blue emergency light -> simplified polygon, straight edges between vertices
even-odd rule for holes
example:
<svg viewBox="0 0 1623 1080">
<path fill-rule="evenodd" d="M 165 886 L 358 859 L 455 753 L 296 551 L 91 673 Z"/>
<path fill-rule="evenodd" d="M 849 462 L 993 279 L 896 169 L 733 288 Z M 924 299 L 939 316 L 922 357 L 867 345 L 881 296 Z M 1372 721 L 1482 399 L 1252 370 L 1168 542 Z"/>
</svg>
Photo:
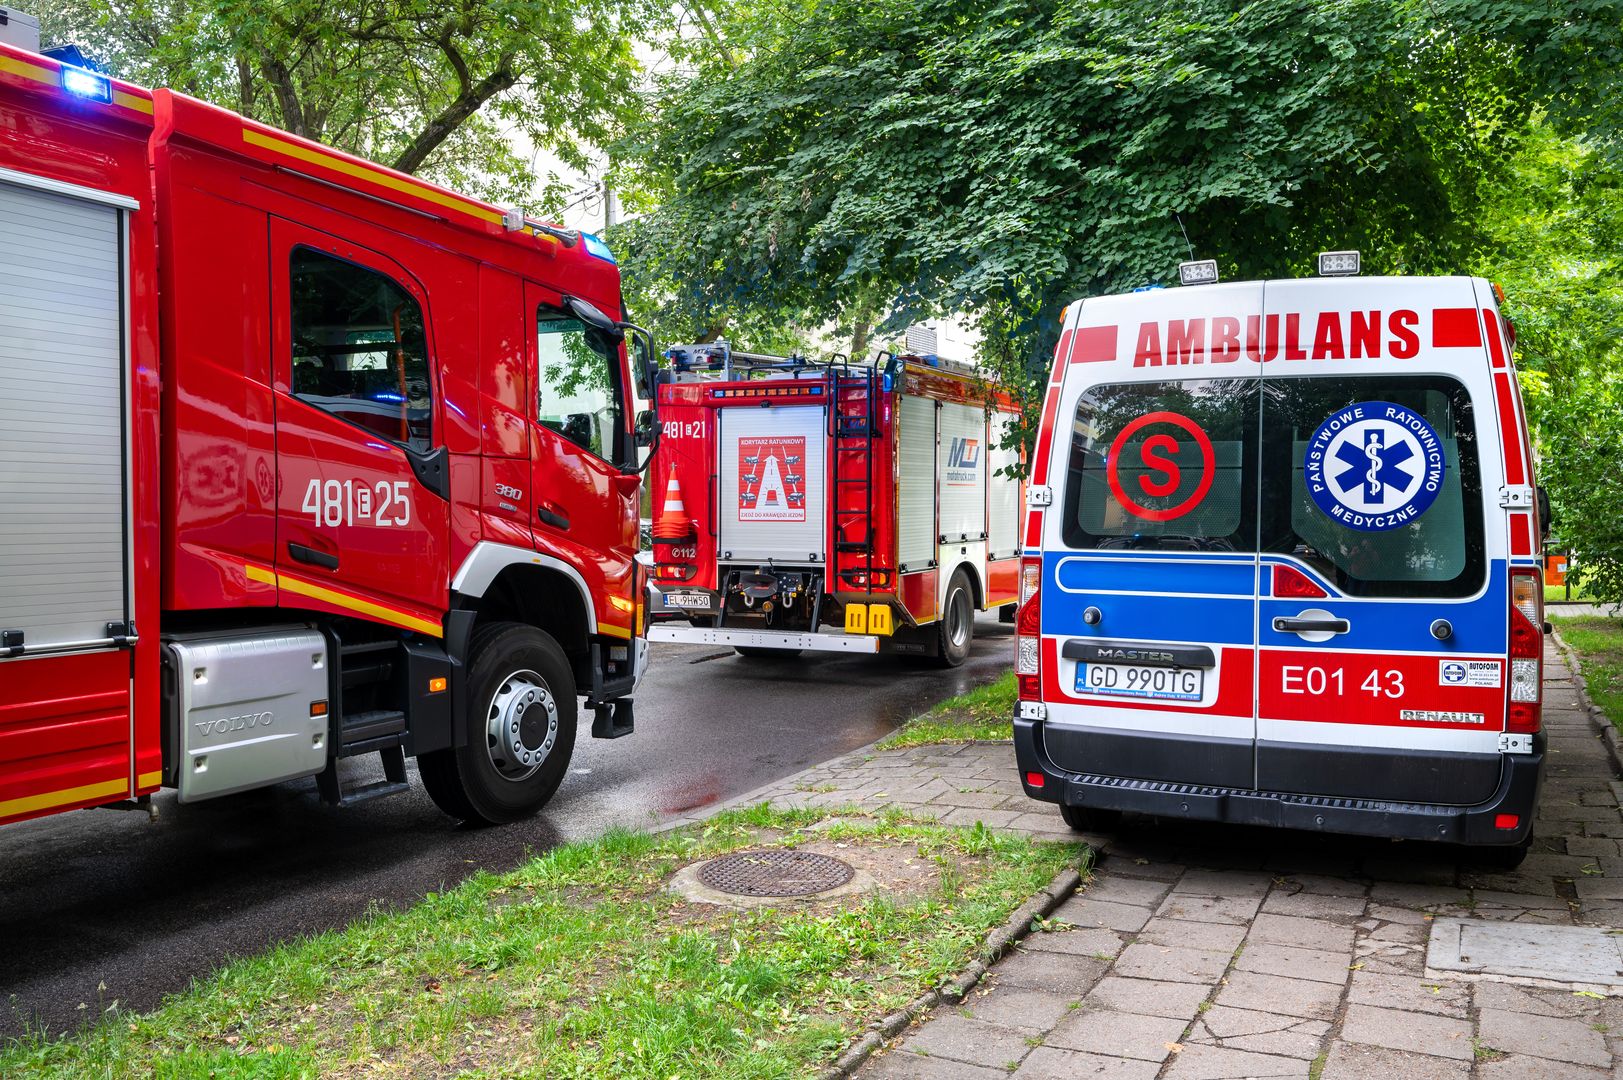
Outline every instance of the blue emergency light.
<svg viewBox="0 0 1623 1080">
<path fill-rule="evenodd" d="M 112 92 L 111 83 L 108 77 L 86 69 L 66 65 L 61 68 L 60 79 L 62 88 L 67 92 L 81 98 L 110 104 L 112 100 Z"/>
<path fill-rule="evenodd" d="M 617 265 L 617 261 L 607 244 L 594 234 L 582 232 L 582 236 L 587 254 L 591 255 Z"/>
</svg>

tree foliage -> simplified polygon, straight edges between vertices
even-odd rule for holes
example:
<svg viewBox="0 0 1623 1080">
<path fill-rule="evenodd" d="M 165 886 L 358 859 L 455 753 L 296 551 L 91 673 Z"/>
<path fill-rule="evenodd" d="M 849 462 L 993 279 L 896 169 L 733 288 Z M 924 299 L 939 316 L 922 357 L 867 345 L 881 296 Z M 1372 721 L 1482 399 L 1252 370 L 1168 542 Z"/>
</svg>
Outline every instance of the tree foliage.
<svg viewBox="0 0 1623 1080">
<path fill-rule="evenodd" d="M 1037 361 L 1053 341 L 1052 317 L 1066 299 L 1162 280 L 1187 251 L 1182 229 L 1199 252 L 1220 256 L 1229 275 L 1278 274 L 1300 268 L 1321 247 L 1359 246 L 1383 269 L 1456 268 L 1478 241 L 1474 217 L 1456 213 L 1460 200 L 1476 195 L 1507 156 L 1519 106 L 1533 90 L 1510 44 L 1443 33 L 1422 8 L 1378 0 L 1272 3 L 1045 0 L 815 0 L 798 18 L 734 19 L 735 50 L 700 55 L 697 75 L 665 89 L 657 119 L 626 152 L 673 177 L 668 199 L 628 233 L 631 266 L 674 283 L 670 302 L 700 324 L 746 310 L 834 313 L 852 292 L 880 293 L 894 321 L 942 311 L 1013 311 L 1028 360 Z"/>
<path fill-rule="evenodd" d="M 639 0 L 590 0 L 566 5 L 509 0 L 42 0 L 34 7 L 50 40 L 76 42 L 114 73 L 143 84 L 169 86 L 287 130 L 410 172 L 420 172 L 501 201 L 529 201 L 535 180 L 533 162 L 515 150 L 515 137 L 584 170 L 590 147 L 608 144 L 637 110 L 640 69 L 631 52 L 631 39 L 657 12 Z"/>
<path fill-rule="evenodd" d="M 1541 457 L 1540 481 L 1549 488 L 1554 506 L 1553 536 L 1574 554 L 1578 581 L 1601 600 L 1623 602 L 1623 319 L 1623 177 L 1604 150 L 1556 135 L 1547 124 L 1533 123 L 1502 187 L 1488 200 L 1483 212 L 1496 249 L 1486 270 L 1507 290 L 1507 312 L 1518 330 L 1517 361 L 1527 407 Z"/>
</svg>

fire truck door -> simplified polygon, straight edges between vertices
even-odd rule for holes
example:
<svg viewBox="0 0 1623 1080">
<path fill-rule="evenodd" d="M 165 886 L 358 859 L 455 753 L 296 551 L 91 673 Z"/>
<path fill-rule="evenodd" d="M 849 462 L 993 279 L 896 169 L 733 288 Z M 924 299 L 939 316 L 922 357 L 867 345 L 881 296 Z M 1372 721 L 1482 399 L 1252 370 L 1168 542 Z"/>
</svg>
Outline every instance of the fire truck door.
<svg viewBox="0 0 1623 1080">
<path fill-rule="evenodd" d="M 279 483 L 276 574 L 280 605 L 334 611 L 438 636 L 447 592 L 448 511 L 445 456 L 436 418 L 432 330 L 426 293 L 403 268 L 371 250 L 286 221 L 272 218 L 271 268 Z"/>
<path fill-rule="evenodd" d="M 639 488 L 638 477 L 619 468 L 630 457 L 621 343 L 575 319 L 562 308 L 562 297 L 548 289 L 526 284 L 526 319 L 533 319 L 531 363 L 536 396 L 532 418 L 533 531 L 537 548 L 580 570 L 596 605 L 596 631 L 613 637 L 630 638 L 632 633 L 634 561 L 638 548 L 636 499 Z"/>
</svg>

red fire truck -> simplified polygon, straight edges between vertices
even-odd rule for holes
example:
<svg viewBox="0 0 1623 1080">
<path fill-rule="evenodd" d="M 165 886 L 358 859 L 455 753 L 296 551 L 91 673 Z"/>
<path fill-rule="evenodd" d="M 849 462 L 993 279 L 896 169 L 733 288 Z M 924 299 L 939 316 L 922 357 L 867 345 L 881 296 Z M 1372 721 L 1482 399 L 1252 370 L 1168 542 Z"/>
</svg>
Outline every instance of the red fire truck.
<svg viewBox="0 0 1623 1080">
<path fill-rule="evenodd" d="M 650 640 L 728 645 L 746 656 L 786 656 L 805 650 L 912 653 L 955 667 L 969 654 L 975 610 L 998 609 L 1010 618 L 1017 598 L 1021 483 L 1012 475 L 1017 453 L 1003 447 L 1016 406 L 967 367 L 919 357 L 882 354 L 872 366 L 748 354 L 719 343 L 671 348 L 657 388 L 662 431 L 654 467 L 654 609 L 669 617 L 651 628 Z"/>
<path fill-rule="evenodd" d="M 574 746 L 578 695 L 593 712 L 594 737 L 626 735 L 645 654 L 637 532 L 638 446 L 652 436 L 652 413 L 639 412 L 652 348 L 623 316 L 618 266 L 597 238 L 552 227 L 311 143 L 168 90 L 149 91 L 0 44 L 0 822 L 141 799 L 168 785 L 187 803 L 306 776 L 336 805 L 404 790 L 408 755 L 436 803 L 459 819 L 499 823 L 534 811 L 556 791 Z M 341 759 L 380 754 L 384 780 L 360 786 Z"/>
</svg>

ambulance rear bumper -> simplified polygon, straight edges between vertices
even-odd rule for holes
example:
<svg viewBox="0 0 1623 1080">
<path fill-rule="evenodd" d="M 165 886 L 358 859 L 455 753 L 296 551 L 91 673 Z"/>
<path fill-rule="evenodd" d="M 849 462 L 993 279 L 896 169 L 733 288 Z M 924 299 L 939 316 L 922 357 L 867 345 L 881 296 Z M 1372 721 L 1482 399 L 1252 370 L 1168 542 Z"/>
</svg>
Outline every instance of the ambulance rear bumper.
<svg viewBox="0 0 1623 1080">
<path fill-rule="evenodd" d="M 1497 789 L 1487 801 L 1469 806 L 1410 803 L 1306 795 L 1069 772 L 1058 768 L 1043 750 L 1042 721 L 1015 717 L 1013 727 L 1017 765 L 1026 793 L 1035 799 L 1091 808 L 1127 811 L 1172 818 L 1288 828 L 1334 833 L 1482 845 L 1512 845 L 1525 841 L 1530 832 L 1541 785 L 1545 743 L 1543 734 L 1534 735 L 1531 754 L 1506 754 Z M 1516 827 L 1500 829 L 1495 820 L 1501 815 L 1516 815 Z M 1032 774 L 1042 775 L 1042 786 L 1032 785 Z"/>
</svg>

